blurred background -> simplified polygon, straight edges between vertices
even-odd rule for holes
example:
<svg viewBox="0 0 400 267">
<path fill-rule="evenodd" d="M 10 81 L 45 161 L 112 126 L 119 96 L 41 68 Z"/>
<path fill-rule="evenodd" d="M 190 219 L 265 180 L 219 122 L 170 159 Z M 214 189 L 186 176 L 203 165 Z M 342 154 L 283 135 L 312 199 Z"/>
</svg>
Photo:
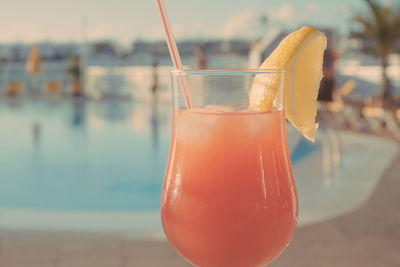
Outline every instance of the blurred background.
<svg viewBox="0 0 400 267">
<path fill-rule="evenodd" d="M 165 241 L 159 218 L 159 197 L 167 158 L 171 124 L 171 96 L 169 75 L 172 65 L 155 4 L 146 0 L 27 1 L 15 0 L 2 0 L 0 24 L 0 266 L 188 266 Z M 300 207 L 299 227 L 289 248 L 272 266 L 400 266 L 400 206 L 400 157 L 398 150 L 400 133 L 400 2 L 393 0 L 312 0 L 186 1 L 166 0 L 166 5 L 185 68 L 212 69 L 257 68 L 286 34 L 304 25 L 318 28 L 328 36 L 328 46 L 324 56 L 324 74 L 319 95 L 318 118 L 320 127 L 316 142 L 312 144 L 302 138 L 288 125 L 290 151 L 298 188 Z"/>
</svg>

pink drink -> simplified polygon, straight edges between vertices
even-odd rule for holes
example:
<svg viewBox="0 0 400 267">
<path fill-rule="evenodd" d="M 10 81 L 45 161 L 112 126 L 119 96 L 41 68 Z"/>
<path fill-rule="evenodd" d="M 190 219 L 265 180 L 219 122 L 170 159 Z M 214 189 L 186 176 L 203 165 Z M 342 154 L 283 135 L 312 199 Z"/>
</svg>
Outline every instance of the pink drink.
<svg viewBox="0 0 400 267">
<path fill-rule="evenodd" d="M 264 112 L 220 112 L 199 109 L 195 111 L 185 110 L 176 110 L 174 114 L 173 134 L 171 143 L 169 161 L 163 187 L 161 213 L 164 230 L 168 239 L 181 255 L 196 266 L 207 267 L 246 267 L 263 266 L 269 263 L 286 248 L 295 228 L 297 220 L 297 197 L 287 149 L 284 113 L 280 111 Z"/>
</svg>

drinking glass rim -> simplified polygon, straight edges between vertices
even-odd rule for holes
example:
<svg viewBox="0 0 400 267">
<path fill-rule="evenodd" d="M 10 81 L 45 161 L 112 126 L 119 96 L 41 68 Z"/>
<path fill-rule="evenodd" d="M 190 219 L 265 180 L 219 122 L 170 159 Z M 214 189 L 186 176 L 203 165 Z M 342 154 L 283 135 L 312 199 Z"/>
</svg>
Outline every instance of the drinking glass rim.
<svg viewBox="0 0 400 267">
<path fill-rule="evenodd" d="M 197 75 L 247 75 L 268 74 L 276 74 L 285 73 L 285 69 L 184 69 L 182 70 L 172 70 L 171 73 L 172 74 Z"/>
</svg>

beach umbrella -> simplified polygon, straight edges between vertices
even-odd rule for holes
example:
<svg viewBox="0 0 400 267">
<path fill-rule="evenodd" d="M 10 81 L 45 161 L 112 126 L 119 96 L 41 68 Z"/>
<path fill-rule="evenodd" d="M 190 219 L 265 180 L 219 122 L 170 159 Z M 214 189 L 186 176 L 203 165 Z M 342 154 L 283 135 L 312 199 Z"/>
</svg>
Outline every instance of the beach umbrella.
<svg viewBox="0 0 400 267">
<path fill-rule="evenodd" d="M 29 52 L 26 63 L 26 72 L 30 74 L 37 74 L 41 72 L 41 60 L 39 50 L 37 47 L 38 46 L 32 46 L 29 51 Z"/>
</svg>

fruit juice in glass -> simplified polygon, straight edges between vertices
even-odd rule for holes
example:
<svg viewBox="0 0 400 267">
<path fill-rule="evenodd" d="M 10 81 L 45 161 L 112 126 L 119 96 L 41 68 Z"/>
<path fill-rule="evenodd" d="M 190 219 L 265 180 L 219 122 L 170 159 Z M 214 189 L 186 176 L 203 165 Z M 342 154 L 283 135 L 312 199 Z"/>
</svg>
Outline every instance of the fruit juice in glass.
<svg viewBox="0 0 400 267">
<path fill-rule="evenodd" d="M 199 71 L 179 72 L 172 74 L 175 100 L 172 137 L 168 164 L 164 181 L 162 195 L 161 212 L 164 231 L 169 241 L 182 256 L 194 265 L 205 267 L 246 267 L 263 266 L 269 263 L 287 247 L 297 223 L 297 197 L 287 147 L 284 112 L 281 107 L 279 96 L 276 101 L 274 110 L 267 112 L 248 111 L 247 97 L 251 82 L 255 75 L 275 76 L 284 74 L 278 71 Z M 179 76 L 186 79 L 197 107 L 188 109 L 181 105 Z"/>
</svg>

